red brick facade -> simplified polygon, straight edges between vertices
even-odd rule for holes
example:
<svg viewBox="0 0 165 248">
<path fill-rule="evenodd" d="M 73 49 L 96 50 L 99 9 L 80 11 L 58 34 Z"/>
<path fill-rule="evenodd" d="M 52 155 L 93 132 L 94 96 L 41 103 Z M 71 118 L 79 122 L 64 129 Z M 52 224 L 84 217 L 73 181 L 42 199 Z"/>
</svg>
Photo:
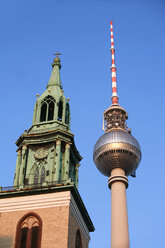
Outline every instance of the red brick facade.
<svg viewBox="0 0 165 248">
<path fill-rule="evenodd" d="M 40 217 L 42 224 L 41 245 L 36 248 L 74 248 L 75 246 L 76 233 L 78 229 L 80 230 L 82 246 L 82 248 L 88 248 L 89 236 L 89 232 L 83 219 L 83 217 L 80 213 L 75 202 L 71 204 L 71 194 L 68 190 L 67 192 L 60 192 L 37 195 L 23 196 L 1 199 L 0 200 L 0 248 L 19 248 L 18 234 L 19 230 L 19 224 L 22 218 L 29 213 L 35 214 Z"/>
</svg>

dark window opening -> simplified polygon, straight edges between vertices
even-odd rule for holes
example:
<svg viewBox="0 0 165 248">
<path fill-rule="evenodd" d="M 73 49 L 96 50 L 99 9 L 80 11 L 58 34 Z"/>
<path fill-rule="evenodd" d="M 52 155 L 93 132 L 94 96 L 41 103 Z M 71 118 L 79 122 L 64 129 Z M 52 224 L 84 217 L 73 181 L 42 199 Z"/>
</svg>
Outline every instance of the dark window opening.
<svg viewBox="0 0 165 248">
<path fill-rule="evenodd" d="M 66 104 L 66 110 L 65 123 L 68 124 L 69 124 L 69 106 L 70 105 Z"/>
<path fill-rule="evenodd" d="M 25 178 L 25 185 L 28 185 L 28 180 L 29 179 Z"/>
<path fill-rule="evenodd" d="M 47 108 L 47 104 L 45 103 L 43 103 L 41 109 L 40 123 L 41 122 L 46 121 L 46 116 Z"/>
<path fill-rule="evenodd" d="M 28 229 L 29 228 L 25 227 L 21 229 L 21 243 L 20 248 L 26 248 L 27 237 Z"/>
<path fill-rule="evenodd" d="M 76 233 L 75 247 L 76 248 L 82 248 L 82 245 L 80 232 L 78 229 Z"/>
<path fill-rule="evenodd" d="M 31 248 L 37 248 L 38 239 L 38 235 L 39 227 L 38 226 L 34 226 L 33 228 L 32 226 L 32 231 L 31 244 Z"/>
<path fill-rule="evenodd" d="M 61 121 L 62 120 L 63 106 L 63 102 L 60 100 L 58 108 L 58 120 Z"/>
<path fill-rule="evenodd" d="M 54 114 L 54 102 L 51 101 L 49 104 L 48 117 L 48 121 L 53 120 Z"/>
</svg>

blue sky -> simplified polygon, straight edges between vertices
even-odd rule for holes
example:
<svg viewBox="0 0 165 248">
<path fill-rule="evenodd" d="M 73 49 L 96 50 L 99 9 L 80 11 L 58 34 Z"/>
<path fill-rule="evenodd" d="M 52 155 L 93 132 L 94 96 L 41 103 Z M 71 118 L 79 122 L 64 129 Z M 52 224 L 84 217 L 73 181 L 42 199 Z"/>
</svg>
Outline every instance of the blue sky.
<svg viewBox="0 0 165 248">
<path fill-rule="evenodd" d="M 127 192 L 130 244 L 131 248 L 164 247 L 165 225 L 165 196 L 164 192 L 165 186 L 164 176 L 165 172 L 165 133 L 164 129 L 165 117 L 164 104 L 165 78 L 165 2 L 161 0 L 124 0 L 90 0 L 86 1 L 28 0 L 0 0 L 0 28 L 1 32 L 0 49 L 0 89 L 1 119 L 0 126 L 1 130 L 0 185 L 5 186 L 12 185 L 16 160 L 16 147 L 15 142 L 25 129 L 30 128 L 32 122 L 33 110 L 37 93 L 41 94 L 45 89 L 51 73 L 52 54 L 59 50 L 62 54 L 61 58 L 62 64 L 61 77 L 65 95 L 70 98 L 71 116 L 71 129 L 74 134 L 77 147 L 83 157 L 81 164 L 79 176 L 79 191 L 96 228 L 95 232 L 91 234 L 90 248 L 110 248 L 110 191 L 107 185 L 108 178 L 101 175 L 94 165 L 92 157 L 94 145 L 102 133 L 102 113 L 111 103 L 110 52 L 110 34 L 109 21 L 113 20 L 116 53 L 117 79 L 119 101 L 120 105 L 126 109 L 129 115 L 128 126 L 141 145 L 143 157 L 135 179 L 129 177 L 129 186 Z"/>
</svg>

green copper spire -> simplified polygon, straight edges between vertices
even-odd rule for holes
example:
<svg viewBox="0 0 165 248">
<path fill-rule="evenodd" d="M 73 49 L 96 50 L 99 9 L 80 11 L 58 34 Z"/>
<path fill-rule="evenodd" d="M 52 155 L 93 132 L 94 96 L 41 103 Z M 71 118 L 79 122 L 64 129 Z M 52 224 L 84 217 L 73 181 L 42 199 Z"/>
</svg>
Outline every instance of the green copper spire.
<svg viewBox="0 0 165 248">
<path fill-rule="evenodd" d="M 78 169 L 82 158 L 76 148 L 74 141 L 74 136 L 71 132 L 70 127 L 70 119 L 71 119 L 69 103 L 69 97 L 67 100 L 61 87 L 60 72 L 61 65 L 59 57 L 58 58 L 59 53 L 55 53 L 57 57 L 53 60 L 52 67 L 52 73 L 46 89 L 40 96 L 37 93 L 36 105 L 35 103 L 33 118 L 33 123 L 27 132 L 24 132 L 17 141 L 18 151 L 15 174 L 14 186 L 19 187 L 32 187 L 35 185 L 41 185 L 43 186 L 63 184 L 73 184 L 78 188 Z"/>
<path fill-rule="evenodd" d="M 52 73 L 46 89 L 40 97 L 38 95 L 34 110 L 33 119 L 33 125 L 39 123 L 45 123 L 51 121 L 53 121 L 53 125 L 57 126 L 61 129 L 69 130 L 70 128 L 70 117 L 69 102 L 66 98 L 62 89 L 60 77 L 60 71 L 61 65 L 59 57 L 58 58 L 59 53 L 56 53 L 57 57 L 53 60 L 52 67 Z"/>
<path fill-rule="evenodd" d="M 57 55 L 52 64 L 52 71 L 50 79 L 47 85 L 47 88 L 54 86 L 57 86 L 61 88 L 62 90 L 60 75 L 60 71 L 61 67 L 60 58 L 57 56 L 62 54 L 58 52 L 55 54 L 53 55 Z"/>
</svg>

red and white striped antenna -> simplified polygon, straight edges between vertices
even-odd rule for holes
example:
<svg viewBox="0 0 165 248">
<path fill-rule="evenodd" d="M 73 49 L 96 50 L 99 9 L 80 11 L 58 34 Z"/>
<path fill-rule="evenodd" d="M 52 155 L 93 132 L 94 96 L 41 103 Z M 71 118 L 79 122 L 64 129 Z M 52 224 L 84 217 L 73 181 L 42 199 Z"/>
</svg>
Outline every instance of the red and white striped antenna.
<svg viewBox="0 0 165 248">
<path fill-rule="evenodd" d="M 112 20 L 110 23 L 111 39 L 111 52 L 112 64 L 111 69 L 112 85 L 112 104 L 114 104 L 118 105 L 117 87 L 116 78 L 116 73 L 115 58 L 114 54 L 115 52 L 114 44 L 113 29 Z"/>
</svg>

